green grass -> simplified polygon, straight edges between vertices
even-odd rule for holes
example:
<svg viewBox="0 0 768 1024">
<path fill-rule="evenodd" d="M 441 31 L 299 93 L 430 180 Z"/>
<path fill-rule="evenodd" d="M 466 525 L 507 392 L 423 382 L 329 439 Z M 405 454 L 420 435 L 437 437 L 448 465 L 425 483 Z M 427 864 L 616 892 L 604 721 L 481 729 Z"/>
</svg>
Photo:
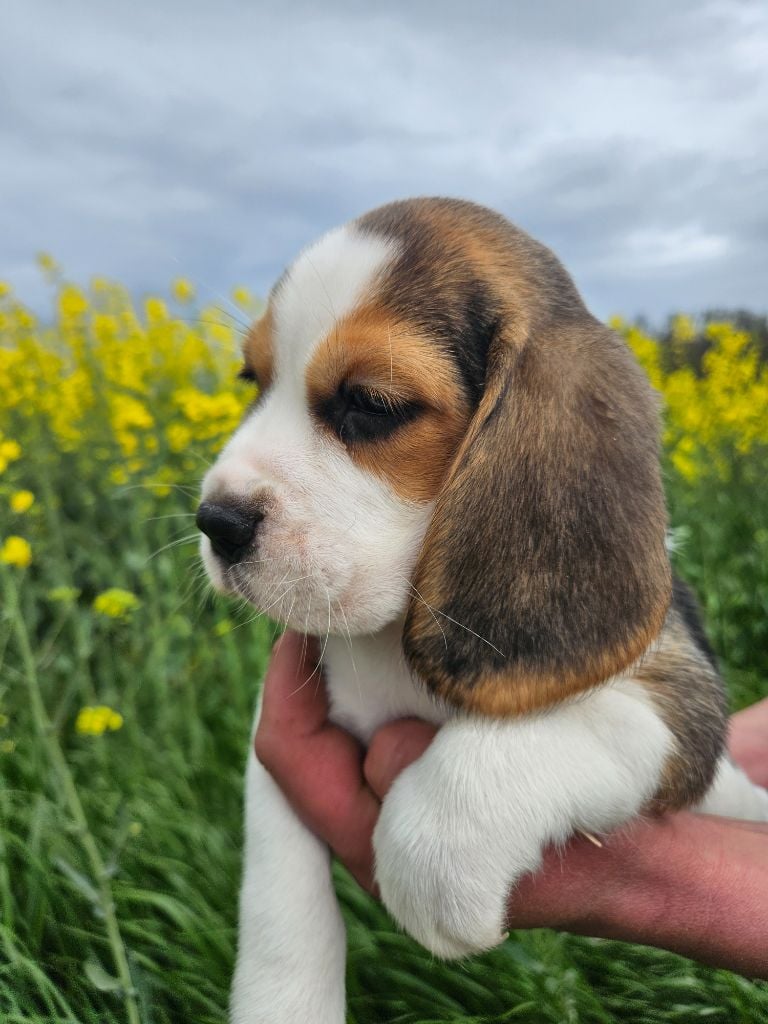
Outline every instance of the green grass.
<svg viewBox="0 0 768 1024">
<path fill-rule="evenodd" d="M 39 499 L 22 524 L 36 554 L 28 570 L 1 567 L 5 593 L 0 625 L 0 823 L 0 1018 L 5 1024 L 75 1022 L 166 1024 L 224 1022 L 233 957 L 241 835 L 241 778 L 252 708 L 273 636 L 273 626 L 207 595 L 192 542 L 164 547 L 191 533 L 196 481 L 187 480 L 162 499 L 145 489 L 108 487 L 100 464 L 43 447 L 25 467 L 23 482 Z M 349 1020 L 358 1024 L 427 1024 L 434 1021 L 603 1022 L 762 1022 L 768 1019 L 768 987 L 646 948 L 540 931 L 514 934 L 502 948 L 468 963 L 441 965 L 395 930 L 385 912 L 338 870 L 337 883 L 349 929 Z M 768 517 L 759 473 L 752 482 L 690 486 L 670 477 L 669 486 L 681 549 L 676 560 L 704 600 L 711 636 L 726 664 L 736 704 L 744 704 L 768 692 Z M 73 726 L 78 709 L 92 703 L 106 703 L 124 714 L 124 728 L 99 738 L 78 736 Z M 125 622 L 102 619 L 91 610 L 94 595 L 112 585 L 137 593 L 142 605 Z M 122 950 L 135 992 L 127 1001 L 118 977 Z M 51 588 L 67 585 L 81 591 L 70 603 L 52 600 Z M 21 531 L 20 521 L 2 512 L 0 536 Z M 78 799 L 88 822 L 78 822 Z"/>
</svg>

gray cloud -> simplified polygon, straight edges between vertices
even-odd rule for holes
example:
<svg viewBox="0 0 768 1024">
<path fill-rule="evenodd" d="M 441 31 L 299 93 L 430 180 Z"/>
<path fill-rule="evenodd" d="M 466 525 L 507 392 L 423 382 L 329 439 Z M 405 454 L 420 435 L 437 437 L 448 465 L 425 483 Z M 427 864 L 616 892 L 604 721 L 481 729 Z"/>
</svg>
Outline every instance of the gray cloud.
<svg viewBox="0 0 768 1024">
<path fill-rule="evenodd" d="M 319 8 L 308 3 L 167 2 L 133 4 L 7 0 L 0 50 L 0 276 L 12 278 L 23 295 L 38 304 L 44 296 L 30 257 L 38 248 L 51 250 L 74 278 L 97 273 L 118 277 L 138 291 L 158 287 L 183 272 L 214 294 L 242 282 L 263 293 L 298 248 L 327 228 L 378 203 L 409 194 L 456 194 L 495 206 L 561 254 L 596 313 L 663 314 L 672 309 L 738 304 L 766 310 L 766 244 L 768 232 L 768 13 L 761 3 L 647 3 L 635 9 L 602 0 L 581 4 L 544 0 L 536 4 L 399 2 L 383 7 L 333 0 Z"/>
</svg>

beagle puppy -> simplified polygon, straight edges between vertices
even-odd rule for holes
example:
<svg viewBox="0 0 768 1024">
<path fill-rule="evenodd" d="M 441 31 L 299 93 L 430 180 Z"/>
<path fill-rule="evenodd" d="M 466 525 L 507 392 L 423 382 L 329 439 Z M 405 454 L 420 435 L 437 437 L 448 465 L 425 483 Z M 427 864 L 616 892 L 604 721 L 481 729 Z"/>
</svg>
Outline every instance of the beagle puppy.
<svg viewBox="0 0 768 1024">
<path fill-rule="evenodd" d="M 333 720 L 365 742 L 380 725 L 399 716 L 418 716 L 442 727 L 426 753 L 402 773 L 384 801 L 375 836 L 376 876 L 383 901 L 397 922 L 438 958 L 463 957 L 502 942 L 508 892 L 522 876 L 537 869 L 545 846 L 564 843 L 574 832 L 606 833 L 637 815 L 684 808 L 768 820 L 768 794 L 752 785 L 724 754 L 726 711 L 723 686 L 688 589 L 672 577 L 665 544 L 666 512 L 659 466 L 657 399 L 623 340 L 588 313 L 571 279 L 552 253 L 496 213 L 464 201 L 432 198 L 393 202 L 331 232 L 301 253 L 272 289 L 266 311 L 246 337 L 241 375 L 258 386 L 255 400 L 204 481 L 198 517 L 205 566 L 215 587 L 245 599 L 291 628 L 319 636 Z M 230 1011 L 235 1024 L 344 1024 L 345 933 L 331 882 L 329 850 L 301 824 L 251 749 L 247 769 L 245 858 L 238 957 Z"/>
</svg>

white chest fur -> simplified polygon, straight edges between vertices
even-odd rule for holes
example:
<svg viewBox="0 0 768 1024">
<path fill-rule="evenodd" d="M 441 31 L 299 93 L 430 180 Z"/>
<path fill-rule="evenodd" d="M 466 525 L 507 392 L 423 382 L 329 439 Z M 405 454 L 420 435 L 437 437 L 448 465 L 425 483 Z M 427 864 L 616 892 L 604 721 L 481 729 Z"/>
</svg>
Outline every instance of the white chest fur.
<svg viewBox="0 0 768 1024">
<path fill-rule="evenodd" d="M 323 661 L 331 708 L 331 719 L 366 743 L 377 728 L 389 721 L 403 717 L 414 716 L 440 726 L 449 718 L 449 710 L 414 680 L 405 662 L 400 641 L 402 623 L 398 622 L 371 636 L 353 637 L 349 640 L 338 637 L 329 637 L 323 657 Z"/>
</svg>

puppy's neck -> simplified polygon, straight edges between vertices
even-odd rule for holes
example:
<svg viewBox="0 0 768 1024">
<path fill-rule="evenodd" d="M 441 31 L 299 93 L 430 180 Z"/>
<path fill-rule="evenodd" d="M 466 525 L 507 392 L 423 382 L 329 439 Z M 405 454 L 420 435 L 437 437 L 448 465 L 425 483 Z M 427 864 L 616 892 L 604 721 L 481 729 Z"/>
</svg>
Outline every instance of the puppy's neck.
<svg viewBox="0 0 768 1024">
<path fill-rule="evenodd" d="M 374 634 L 348 637 L 330 636 L 325 647 L 323 665 L 331 708 L 331 719 L 352 733 L 365 743 L 380 725 L 400 717 L 416 716 L 440 725 L 447 719 L 446 711 L 412 675 L 405 661 L 401 644 L 403 621 L 402 617 Z"/>
</svg>

